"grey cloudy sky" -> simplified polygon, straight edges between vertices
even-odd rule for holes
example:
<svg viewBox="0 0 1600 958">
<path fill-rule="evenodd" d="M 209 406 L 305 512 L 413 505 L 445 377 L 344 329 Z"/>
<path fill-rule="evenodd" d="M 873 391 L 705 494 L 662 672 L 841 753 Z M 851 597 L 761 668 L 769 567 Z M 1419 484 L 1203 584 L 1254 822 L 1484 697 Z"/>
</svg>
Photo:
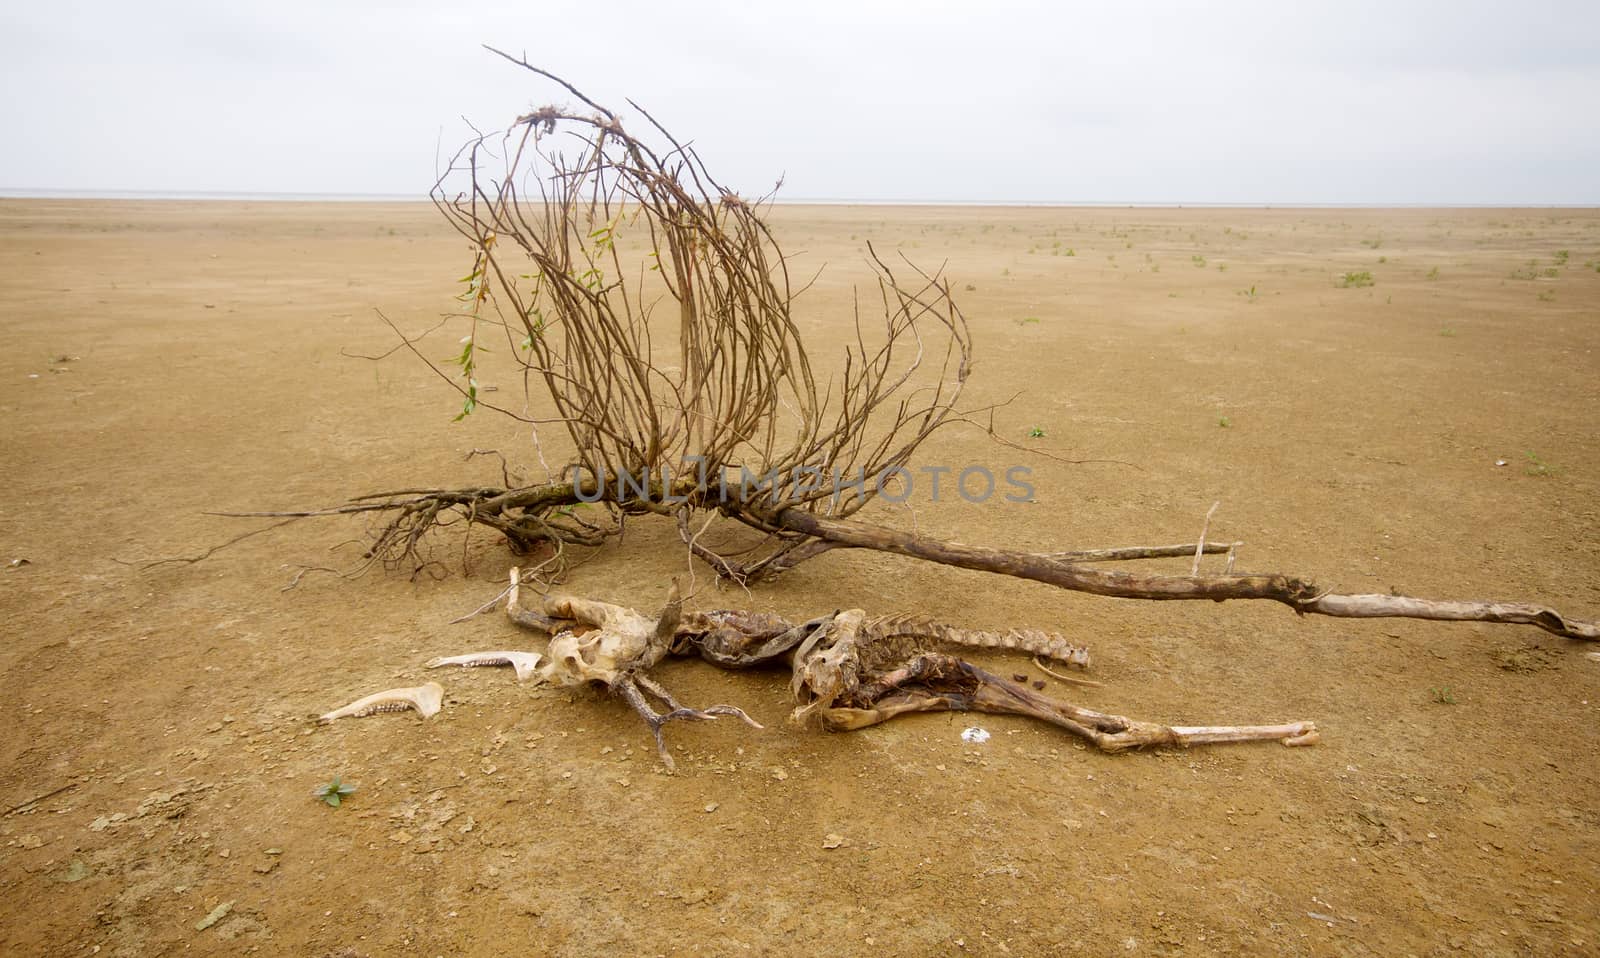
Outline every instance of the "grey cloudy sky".
<svg viewBox="0 0 1600 958">
<path fill-rule="evenodd" d="M 534 105 L 571 99 L 479 49 L 484 41 L 527 55 L 627 116 L 630 95 L 698 149 L 721 181 L 750 195 L 786 176 L 783 198 L 1119 202 L 1600 204 L 1600 3 L 1362 2 L 876 2 L 872 0 L 523 2 L 395 3 L 283 0 L 268 2 L 4 2 L 0 7 L 0 189 L 297 192 L 423 194 L 432 183 L 440 138 L 448 151 L 467 134 L 461 116 L 492 130 Z"/>
</svg>

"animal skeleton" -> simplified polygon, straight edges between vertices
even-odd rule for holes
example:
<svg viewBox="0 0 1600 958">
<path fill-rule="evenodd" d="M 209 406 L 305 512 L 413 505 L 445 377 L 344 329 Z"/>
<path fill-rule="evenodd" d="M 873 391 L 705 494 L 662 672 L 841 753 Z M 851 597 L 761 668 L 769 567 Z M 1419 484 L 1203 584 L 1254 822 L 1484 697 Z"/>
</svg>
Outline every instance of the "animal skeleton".
<svg viewBox="0 0 1600 958">
<path fill-rule="evenodd" d="M 520 607 L 520 570 L 512 568 L 505 612 L 516 625 L 552 635 L 546 653 L 495 651 L 432 659 L 427 667 L 513 665 L 519 678 L 565 686 L 596 684 L 625 699 L 651 728 L 663 764 L 675 767 L 662 736 L 663 725 L 676 720 L 702 721 L 729 714 L 756 728 L 763 727 L 734 705 L 688 708 L 646 673 L 669 655 L 697 655 L 723 668 L 742 669 L 784 661 L 790 666 L 795 721 L 834 731 L 856 730 L 916 711 L 971 711 L 1024 715 L 1066 729 L 1110 753 L 1145 746 L 1277 740 L 1288 746 L 1314 745 L 1320 737 L 1312 722 L 1251 726 L 1167 726 L 1096 711 L 1051 698 L 937 649 L 942 646 L 1020 650 L 1086 668 L 1089 654 L 1057 634 L 1034 630 L 980 631 L 958 629 L 918 615 L 869 616 L 860 609 L 844 610 L 796 624 L 775 615 L 737 610 L 684 612 L 675 580 L 661 614 L 654 619 L 618 605 L 564 596 L 545 596 L 539 612 Z M 410 707 L 408 694 L 433 689 L 432 710 L 414 704 L 425 716 L 437 711 L 442 689 L 434 682 L 416 689 L 401 689 L 360 700 L 323 718 Z"/>
</svg>

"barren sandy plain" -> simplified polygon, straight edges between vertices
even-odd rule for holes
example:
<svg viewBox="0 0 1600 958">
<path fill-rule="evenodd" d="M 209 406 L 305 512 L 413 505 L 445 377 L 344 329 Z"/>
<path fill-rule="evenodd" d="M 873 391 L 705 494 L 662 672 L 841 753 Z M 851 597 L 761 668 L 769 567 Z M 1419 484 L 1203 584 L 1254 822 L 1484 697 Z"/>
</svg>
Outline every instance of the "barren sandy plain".
<svg viewBox="0 0 1600 958">
<path fill-rule="evenodd" d="M 4 721 L 0 736 L 0 949 L 6 955 L 1155 955 L 1579 955 L 1600 953 L 1600 666 L 1583 646 L 1527 627 L 1298 617 L 1277 604 L 1113 601 L 871 553 L 825 555 L 749 595 L 699 579 L 698 606 L 749 606 L 799 617 L 844 607 L 931 613 L 961 626 L 1057 629 L 1092 648 L 1101 689 L 1050 689 L 1092 707 L 1174 724 L 1315 720 L 1324 738 L 1314 749 L 1262 744 L 1100 755 L 1053 728 L 995 716 L 919 715 L 843 736 L 789 727 L 785 674 L 728 674 L 696 661 L 669 662 L 661 678 L 690 703 L 735 702 L 768 726 L 759 732 L 728 721 L 668 727 L 680 771 L 665 775 L 634 713 L 600 695 L 520 687 L 505 670 L 423 672 L 430 656 L 537 643 L 497 615 L 449 624 L 497 593 L 513 557 L 487 535 L 436 541 L 449 577 L 309 575 L 285 592 L 297 566 L 348 566 L 360 553 L 361 522 L 312 520 L 248 539 L 195 564 L 140 565 L 201 552 L 255 526 L 206 511 L 311 507 L 378 489 L 498 480 L 498 464 L 465 454 L 496 447 L 526 476 L 541 471 L 523 430 L 485 411 L 452 424 L 460 400 L 415 358 L 354 359 L 395 345 L 376 308 L 412 331 L 451 311 L 470 254 L 428 205 L 0 200 L 0 560 Z M 996 417 L 1001 436 L 1081 465 L 1021 453 L 964 426 L 938 433 L 919 461 L 1032 468 L 1034 503 L 915 500 L 915 514 L 875 505 L 873 516 L 964 541 L 1050 550 L 1191 541 L 1213 501 L 1212 538 L 1244 540 L 1240 569 L 1299 573 L 1345 591 L 1541 601 L 1579 618 L 1600 613 L 1600 210 L 1109 209 L 793 206 L 772 216 L 801 273 L 828 266 L 796 308 L 814 349 L 847 332 L 865 242 L 948 270 L 977 337 L 971 405 L 1017 398 Z M 642 521 L 569 575 L 569 591 L 651 609 L 687 560 L 668 525 Z M 310 717 L 372 690 L 439 678 L 449 694 L 437 718 L 387 714 L 319 728 Z M 336 774 L 360 789 L 336 810 L 311 795 Z M 1038 673 L 1026 660 L 976 656 L 997 671 Z M 993 733 L 981 746 L 960 739 L 969 725 Z"/>
</svg>

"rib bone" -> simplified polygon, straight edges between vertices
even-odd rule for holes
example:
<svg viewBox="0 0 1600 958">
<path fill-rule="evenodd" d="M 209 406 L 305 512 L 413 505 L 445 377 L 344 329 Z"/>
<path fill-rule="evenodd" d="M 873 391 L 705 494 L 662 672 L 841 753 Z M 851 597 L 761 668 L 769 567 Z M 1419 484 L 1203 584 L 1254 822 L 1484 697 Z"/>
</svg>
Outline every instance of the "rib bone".
<svg viewBox="0 0 1600 958">
<path fill-rule="evenodd" d="M 443 689 L 438 683 L 430 682 L 417 687 L 400 688 L 383 691 L 367 696 L 321 716 L 320 721 L 326 723 L 339 718 L 365 716 L 381 712 L 400 711 L 413 709 L 426 719 L 438 713 L 442 707 Z"/>
<path fill-rule="evenodd" d="M 533 677 L 544 658 L 538 653 L 518 651 L 486 651 L 454 656 L 435 658 L 426 663 L 425 667 L 431 669 L 454 665 L 468 667 L 510 665 L 515 669 L 517 680 L 521 682 Z"/>
</svg>

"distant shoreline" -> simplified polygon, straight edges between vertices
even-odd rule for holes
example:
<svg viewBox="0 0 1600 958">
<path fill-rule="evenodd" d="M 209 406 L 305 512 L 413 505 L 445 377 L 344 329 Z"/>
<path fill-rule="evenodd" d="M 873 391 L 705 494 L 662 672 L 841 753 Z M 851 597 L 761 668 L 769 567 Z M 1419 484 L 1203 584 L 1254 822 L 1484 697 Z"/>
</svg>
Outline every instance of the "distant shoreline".
<svg viewBox="0 0 1600 958">
<path fill-rule="evenodd" d="M 1500 203 L 1414 203 L 1240 202 L 1047 200 L 880 199 L 791 197 L 772 200 L 776 206 L 952 207 L 1031 208 L 1230 209 L 1600 209 L 1600 204 Z M 57 190 L 0 188 L 0 199 L 213 202 L 308 203 L 431 203 L 427 195 L 326 193 L 287 193 L 226 191 Z"/>
</svg>

